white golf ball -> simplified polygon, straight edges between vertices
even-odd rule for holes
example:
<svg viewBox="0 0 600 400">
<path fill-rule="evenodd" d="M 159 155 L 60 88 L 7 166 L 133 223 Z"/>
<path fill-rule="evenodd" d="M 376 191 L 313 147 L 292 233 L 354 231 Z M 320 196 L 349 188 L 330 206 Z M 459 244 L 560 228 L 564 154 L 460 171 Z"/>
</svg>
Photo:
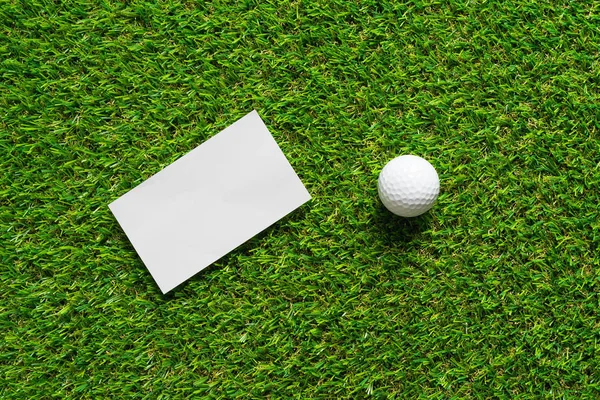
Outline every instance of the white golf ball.
<svg viewBox="0 0 600 400">
<path fill-rule="evenodd" d="M 438 175 L 434 167 L 427 161 L 420 157 L 412 155 L 403 155 L 389 161 L 380 173 L 378 180 L 378 191 L 380 199 L 388 210 L 397 215 L 404 217 L 414 217 L 422 214 L 431 209 L 438 196 L 440 188 Z"/>
</svg>

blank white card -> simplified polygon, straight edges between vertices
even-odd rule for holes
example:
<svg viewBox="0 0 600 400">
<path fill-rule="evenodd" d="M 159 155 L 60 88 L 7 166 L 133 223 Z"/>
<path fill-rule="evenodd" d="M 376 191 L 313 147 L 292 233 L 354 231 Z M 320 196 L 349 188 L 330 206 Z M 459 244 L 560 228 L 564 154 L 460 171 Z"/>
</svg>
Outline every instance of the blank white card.
<svg viewBox="0 0 600 400">
<path fill-rule="evenodd" d="M 163 293 L 168 292 L 312 198 L 255 110 L 242 118 L 119 198 L 109 205 L 110 209 Z"/>
</svg>

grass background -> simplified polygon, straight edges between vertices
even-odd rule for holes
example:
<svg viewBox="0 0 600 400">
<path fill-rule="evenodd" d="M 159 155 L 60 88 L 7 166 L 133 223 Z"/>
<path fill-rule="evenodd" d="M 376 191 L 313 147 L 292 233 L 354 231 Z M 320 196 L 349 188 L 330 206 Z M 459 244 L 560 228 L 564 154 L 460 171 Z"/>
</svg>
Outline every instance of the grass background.
<svg viewBox="0 0 600 400">
<path fill-rule="evenodd" d="M 331 1 L 100 2 L 0 0 L 0 334 L 0 397 L 10 399 L 57 398 L 320 398 L 599 398 L 600 392 L 599 243 L 599 84 L 600 6 L 599 2 L 551 1 Z M 161 294 L 106 205 L 253 109 L 257 109 L 313 196 L 312 201 L 166 296 Z M 429 158 L 440 174 L 442 189 L 436 208 L 422 218 L 404 220 L 387 213 L 377 199 L 376 178 L 386 161 L 406 152 Z"/>
</svg>

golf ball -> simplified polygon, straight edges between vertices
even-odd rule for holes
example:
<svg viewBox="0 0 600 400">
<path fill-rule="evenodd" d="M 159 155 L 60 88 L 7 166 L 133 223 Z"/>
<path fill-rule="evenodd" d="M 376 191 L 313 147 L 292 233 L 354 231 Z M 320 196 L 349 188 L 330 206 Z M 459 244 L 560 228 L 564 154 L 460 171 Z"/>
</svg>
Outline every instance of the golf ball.
<svg viewBox="0 0 600 400">
<path fill-rule="evenodd" d="M 438 175 L 435 169 L 429 162 L 422 158 L 414 155 L 404 155 L 395 158 L 388 162 L 380 173 L 378 180 L 378 191 L 380 199 L 388 210 L 397 215 L 404 217 L 414 217 L 423 214 L 431 208 L 438 196 L 440 187 Z"/>
</svg>

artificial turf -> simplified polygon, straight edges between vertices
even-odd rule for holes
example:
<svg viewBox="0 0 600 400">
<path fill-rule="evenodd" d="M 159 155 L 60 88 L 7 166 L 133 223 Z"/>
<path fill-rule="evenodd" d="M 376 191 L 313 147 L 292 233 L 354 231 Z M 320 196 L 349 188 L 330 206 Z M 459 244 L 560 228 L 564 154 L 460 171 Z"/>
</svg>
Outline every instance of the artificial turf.
<svg viewBox="0 0 600 400">
<path fill-rule="evenodd" d="M 320 1 L 113 2 L 0 0 L 0 398 L 265 398 L 600 398 L 599 242 L 600 4 L 596 1 Z M 162 295 L 106 205 L 248 112 L 257 109 L 313 197 L 312 201 L 167 295 Z M 376 176 L 389 158 L 408 153 L 424 156 L 438 169 L 442 190 L 436 206 L 423 217 L 407 220 L 390 215 L 377 200 Z"/>
</svg>

